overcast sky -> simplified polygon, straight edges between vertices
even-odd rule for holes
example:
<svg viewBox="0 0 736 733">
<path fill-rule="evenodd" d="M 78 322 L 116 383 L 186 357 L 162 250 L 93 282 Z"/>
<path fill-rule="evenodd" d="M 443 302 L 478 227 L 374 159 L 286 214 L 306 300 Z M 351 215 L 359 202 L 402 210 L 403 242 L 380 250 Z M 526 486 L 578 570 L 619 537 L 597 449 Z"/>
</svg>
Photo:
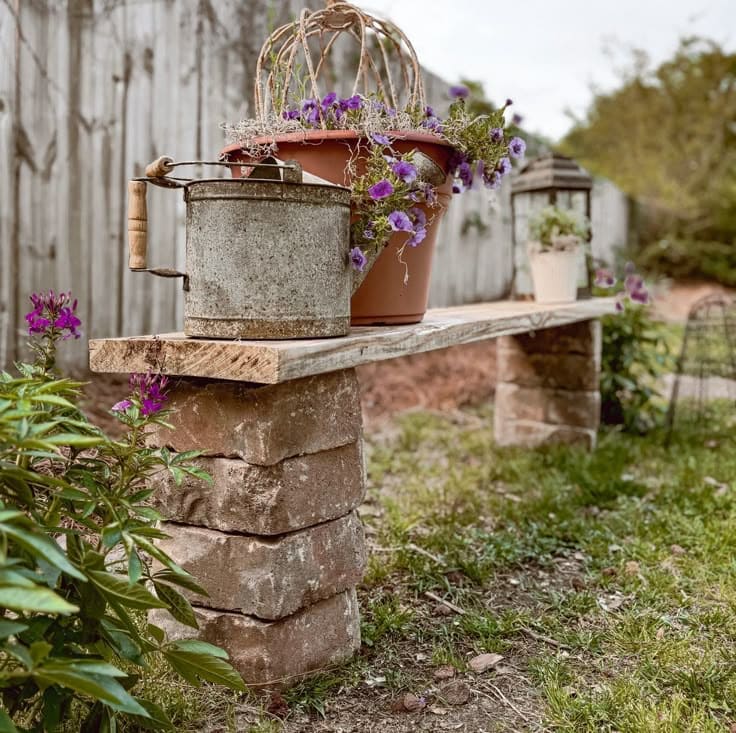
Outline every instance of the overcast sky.
<svg viewBox="0 0 736 733">
<path fill-rule="evenodd" d="M 628 47 L 643 48 L 655 62 L 665 60 L 675 49 L 679 36 L 696 34 L 712 38 L 731 50 L 736 50 L 736 0 L 510 0 L 448 0 L 357 0 L 361 7 L 393 20 L 410 38 L 423 65 L 451 82 L 463 77 L 483 81 L 488 97 L 497 102 L 511 96 L 515 103 L 514 110 L 523 116 L 525 129 L 558 139 L 571 127 L 564 110 L 569 109 L 578 115 L 584 112 L 591 98 L 591 86 L 608 90 L 616 85 L 616 70 L 626 63 Z"/>
</svg>

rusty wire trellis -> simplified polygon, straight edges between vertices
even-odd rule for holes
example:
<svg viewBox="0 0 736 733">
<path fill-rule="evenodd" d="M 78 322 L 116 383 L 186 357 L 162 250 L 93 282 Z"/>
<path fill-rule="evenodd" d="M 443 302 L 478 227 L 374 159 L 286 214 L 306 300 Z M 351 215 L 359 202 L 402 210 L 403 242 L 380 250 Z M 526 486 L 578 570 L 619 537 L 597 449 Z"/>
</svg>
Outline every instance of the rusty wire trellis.
<svg viewBox="0 0 736 733">
<path fill-rule="evenodd" d="M 256 119 L 263 120 L 286 109 L 289 92 L 300 80 L 294 78 L 302 58 L 306 74 L 305 82 L 316 100 L 322 99 L 320 81 L 327 68 L 327 61 L 339 38 L 346 35 L 359 44 L 358 65 L 351 93 L 367 96 L 376 91 L 386 104 L 397 110 L 406 105 L 412 108 L 424 109 L 426 103 L 420 68 L 415 50 L 405 34 L 394 24 L 368 15 L 355 6 L 340 0 L 326 0 L 326 7 L 317 11 L 303 9 L 297 21 L 278 28 L 264 43 L 257 62 L 255 89 Z M 318 59 L 314 54 L 318 48 Z"/>
<path fill-rule="evenodd" d="M 666 421 L 667 439 L 671 438 L 676 419 L 683 411 L 679 408 L 682 400 L 688 400 L 691 408 L 691 418 L 697 426 L 706 426 L 709 422 L 708 417 L 714 400 L 727 400 L 736 406 L 736 300 L 732 297 L 721 295 L 709 295 L 697 301 L 690 310 L 675 374 Z"/>
</svg>

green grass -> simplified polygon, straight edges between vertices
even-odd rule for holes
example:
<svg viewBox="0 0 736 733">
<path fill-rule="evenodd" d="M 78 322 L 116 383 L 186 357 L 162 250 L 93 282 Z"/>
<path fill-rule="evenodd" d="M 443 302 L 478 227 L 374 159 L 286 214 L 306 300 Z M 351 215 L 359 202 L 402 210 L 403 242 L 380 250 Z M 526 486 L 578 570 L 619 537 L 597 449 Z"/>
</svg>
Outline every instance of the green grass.
<svg viewBox="0 0 736 733">
<path fill-rule="evenodd" d="M 526 714 L 541 729 L 555 731 L 617 731 L 631 733 L 727 730 L 736 719 L 736 447 L 733 430 L 716 445 L 697 433 L 678 432 L 667 448 L 660 433 L 640 437 L 605 431 L 594 454 L 563 447 L 532 451 L 499 448 L 493 443 L 490 411 L 467 412 L 461 421 L 416 412 L 401 419 L 399 436 L 372 442 L 369 457 L 371 516 L 366 517 L 374 550 L 360 595 L 364 645 L 360 656 L 340 668 L 309 679 L 284 695 L 292 711 L 319 718 L 359 695 L 363 712 L 374 703 L 365 681 L 380 679 L 380 689 L 393 692 L 432 690 L 432 672 L 440 664 L 451 664 L 464 674 L 469 657 L 482 652 L 502 653 L 526 682 L 513 678 L 507 696 L 528 692 Z M 463 615 L 439 615 L 427 592 L 463 608 Z M 252 731 L 300 730 L 261 717 L 254 713 Z M 713 428 L 730 426 L 732 407 L 723 406 Z M 376 710 L 385 715 L 385 701 Z"/>
</svg>

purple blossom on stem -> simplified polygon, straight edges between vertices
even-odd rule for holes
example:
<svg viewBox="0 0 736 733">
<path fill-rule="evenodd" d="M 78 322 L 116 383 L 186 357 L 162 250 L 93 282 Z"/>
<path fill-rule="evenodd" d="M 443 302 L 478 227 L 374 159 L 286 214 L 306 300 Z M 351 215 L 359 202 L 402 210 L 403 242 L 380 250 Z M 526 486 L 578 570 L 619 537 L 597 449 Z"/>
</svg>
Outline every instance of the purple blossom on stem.
<svg viewBox="0 0 736 733">
<path fill-rule="evenodd" d="M 132 393 L 140 400 L 141 406 L 141 414 L 146 417 L 156 413 L 162 409 L 167 398 L 167 396 L 164 391 L 169 381 L 167 377 L 163 375 L 155 375 L 149 372 L 145 374 L 137 373 L 130 375 L 129 383 Z"/>
<path fill-rule="evenodd" d="M 379 200 L 388 196 L 394 192 L 394 188 L 390 181 L 383 179 L 372 186 L 368 188 L 368 193 L 373 200 Z"/>
<path fill-rule="evenodd" d="M 420 125 L 424 128 L 434 132 L 440 133 L 442 130 L 442 125 L 440 120 L 435 117 L 424 119 Z"/>
<path fill-rule="evenodd" d="M 394 174 L 401 180 L 406 183 L 411 183 L 417 178 L 417 170 L 415 166 L 409 162 L 398 160 L 391 165 L 391 168 Z"/>
<path fill-rule="evenodd" d="M 450 97 L 454 99 L 464 99 L 468 97 L 470 92 L 467 86 L 461 85 L 455 85 L 450 87 L 449 92 Z"/>
<path fill-rule="evenodd" d="M 513 137 L 509 143 L 508 148 L 510 156 L 517 159 L 523 156 L 525 152 L 526 148 L 526 143 L 522 138 L 518 137 Z"/>
<path fill-rule="evenodd" d="M 436 117 L 435 111 L 430 105 L 426 106 L 424 111 L 425 115 L 425 117 L 430 118 Z"/>
<path fill-rule="evenodd" d="M 512 125 L 519 127 L 523 121 L 523 117 L 519 114 L 518 113 L 514 113 L 512 117 Z"/>
<path fill-rule="evenodd" d="M 375 238 L 375 234 L 374 230 L 370 227 L 367 227 L 363 232 L 363 237 L 368 240 L 371 240 Z"/>
<path fill-rule="evenodd" d="M 412 234 L 412 236 L 407 240 L 407 244 L 412 247 L 415 247 L 421 243 L 425 239 L 427 232 L 425 228 L 417 228 Z"/>
<path fill-rule="evenodd" d="M 81 320 L 76 316 L 77 300 L 73 300 L 70 292 L 56 294 L 52 289 L 45 293 L 34 293 L 29 297 L 34 308 L 24 316 L 28 324 L 29 334 L 43 334 L 53 339 L 58 338 L 66 339 L 71 338 L 79 338 L 81 334 L 77 329 L 81 326 Z"/>
<path fill-rule="evenodd" d="M 340 100 L 339 105 L 340 109 L 344 111 L 352 111 L 356 110 L 361 109 L 363 102 L 361 96 L 356 94 L 348 98 L 342 99 Z"/>
<path fill-rule="evenodd" d="M 390 146 L 390 139 L 385 135 L 381 133 L 372 133 L 370 136 L 373 142 L 380 145 L 386 146 Z"/>
<path fill-rule="evenodd" d="M 288 120 L 294 120 L 299 118 L 301 114 L 299 110 L 295 109 L 290 110 L 285 110 L 282 114 L 283 119 Z"/>
<path fill-rule="evenodd" d="M 512 165 L 510 159 L 507 157 L 502 157 L 499 161 L 496 168 L 497 172 L 502 176 L 507 175 L 511 171 Z"/>
<path fill-rule="evenodd" d="M 362 273 L 367 263 L 367 257 L 360 248 L 356 246 L 350 250 L 350 260 L 352 265 L 355 270 Z"/>
<path fill-rule="evenodd" d="M 457 177 L 461 180 L 465 188 L 471 188 L 473 181 L 473 174 L 472 169 L 470 165 L 466 160 L 459 165 L 456 173 Z"/>
<path fill-rule="evenodd" d="M 425 200 L 429 205 L 436 203 L 437 199 L 437 195 L 435 187 L 431 183 L 426 183 L 423 188 L 423 192 Z"/>
<path fill-rule="evenodd" d="M 489 136 L 490 140 L 495 143 L 498 143 L 504 140 L 504 129 L 497 127 L 490 130 Z"/>
<path fill-rule="evenodd" d="M 417 229 L 426 227 L 426 223 L 427 221 L 425 212 L 421 209 L 417 207 L 413 207 L 409 209 L 408 213 Z"/>
<path fill-rule="evenodd" d="M 61 337 L 65 339 L 73 337 L 78 339 L 81 335 L 77 330 L 81 325 L 81 320 L 76 316 L 75 311 L 78 302 L 75 300 L 71 307 L 61 307 L 59 315 L 54 322 L 54 327 L 59 330 L 68 332 Z"/>
<path fill-rule="evenodd" d="M 512 99 L 508 98 L 507 98 L 505 102 L 504 108 L 507 107 L 514 105 Z"/>
<path fill-rule="evenodd" d="M 314 99 L 307 99 L 302 102 L 302 115 L 305 121 L 313 125 L 317 125 L 320 120 L 320 107 Z"/>
<path fill-rule="evenodd" d="M 636 267 L 634 263 L 628 260 L 625 264 L 624 271 L 626 275 L 636 274 Z"/>
<path fill-rule="evenodd" d="M 596 274 L 594 283 L 598 287 L 607 288 L 614 287 L 616 280 L 611 270 L 604 268 L 596 269 Z"/>
<path fill-rule="evenodd" d="M 390 226 L 393 231 L 413 231 L 413 226 L 409 216 L 404 212 L 398 211 L 394 211 L 389 214 L 388 219 Z"/>
<path fill-rule="evenodd" d="M 321 106 L 324 112 L 327 112 L 331 107 L 337 103 L 337 94 L 334 92 L 330 92 L 322 99 Z"/>
<path fill-rule="evenodd" d="M 110 408 L 114 412 L 124 412 L 131 407 L 133 403 L 129 399 L 125 399 L 118 402 Z"/>
</svg>

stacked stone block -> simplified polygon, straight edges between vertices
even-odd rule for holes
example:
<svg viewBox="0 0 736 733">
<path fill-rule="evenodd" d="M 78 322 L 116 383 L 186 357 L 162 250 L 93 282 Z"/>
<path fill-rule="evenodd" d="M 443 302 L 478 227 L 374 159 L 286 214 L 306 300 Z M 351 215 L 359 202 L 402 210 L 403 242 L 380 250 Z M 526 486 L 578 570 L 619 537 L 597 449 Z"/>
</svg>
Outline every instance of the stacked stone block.
<svg viewBox="0 0 736 733">
<path fill-rule="evenodd" d="M 545 329 L 519 335 L 499 338 L 497 353 L 497 386 L 495 402 L 495 437 L 498 444 L 531 447 L 557 443 L 579 444 L 589 449 L 594 448 L 600 416 L 600 395 L 599 388 L 601 349 L 600 321 L 588 320 L 565 326 Z"/>
<path fill-rule="evenodd" d="M 362 579 L 366 558 L 363 528 L 355 511 L 364 496 L 365 484 L 359 388 L 353 369 L 266 386 L 196 379 L 181 379 L 172 388 L 170 399 L 172 429 L 158 428 L 151 442 L 178 451 L 205 450 L 207 455 L 195 462 L 213 477 L 213 484 L 188 476 L 179 487 L 170 478 L 162 479 L 155 496 L 168 520 L 162 528 L 171 538 L 159 543 L 172 558 L 195 576 L 210 596 L 190 596 L 200 628 L 198 633 L 155 613 L 156 619 L 172 637 L 196 636 L 227 649 L 234 664 L 249 684 L 287 683 L 305 673 L 347 658 L 360 646 L 359 618 L 354 586 Z"/>
</svg>

